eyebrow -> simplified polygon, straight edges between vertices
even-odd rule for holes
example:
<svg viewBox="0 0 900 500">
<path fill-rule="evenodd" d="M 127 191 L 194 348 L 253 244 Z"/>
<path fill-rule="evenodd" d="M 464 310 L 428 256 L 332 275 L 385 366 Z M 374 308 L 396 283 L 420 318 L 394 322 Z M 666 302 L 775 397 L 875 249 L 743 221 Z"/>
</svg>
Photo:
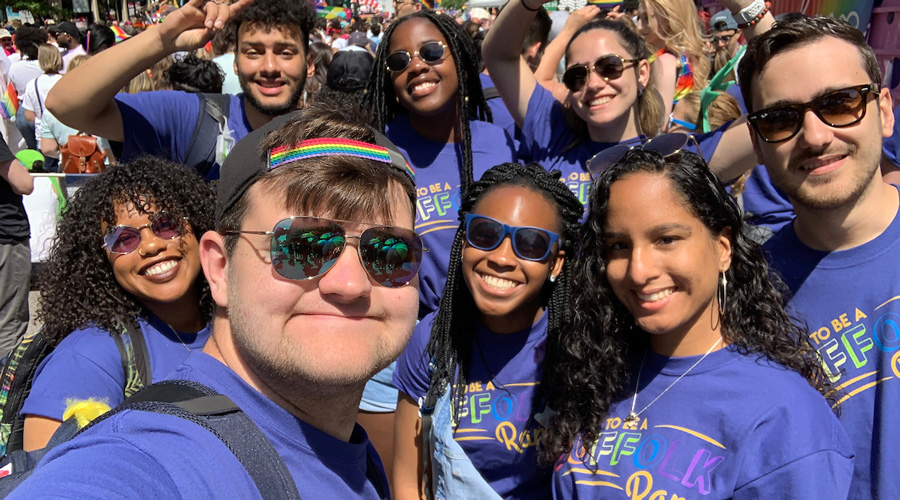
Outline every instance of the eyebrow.
<svg viewBox="0 0 900 500">
<path fill-rule="evenodd" d="M 687 231 L 689 234 L 692 233 L 692 228 L 688 225 L 677 223 L 667 223 L 665 224 L 657 225 L 652 228 L 651 232 L 658 233 L 675 229 L 680 230 Z M 604 232 L 602 235 L 604 239 L 619 239 L 629 237 L 625 232 Z"/>
</svg>

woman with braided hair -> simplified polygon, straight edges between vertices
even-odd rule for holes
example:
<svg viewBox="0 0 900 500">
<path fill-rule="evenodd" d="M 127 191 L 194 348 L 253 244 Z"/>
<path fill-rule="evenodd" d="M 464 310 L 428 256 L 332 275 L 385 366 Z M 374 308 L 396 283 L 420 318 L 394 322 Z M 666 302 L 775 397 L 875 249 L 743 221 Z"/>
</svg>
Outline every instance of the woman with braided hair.
<svg viewBox="0 0 900 500">
<path fill-rule="evenodd" d="M 550 465 L 540 465 L 537 459 L 548 416 L 546 387 L 542 385 L 544 370 L 554 362 L 562 327 L 569 317 L 568 296 L 582 205 L 555 172 L 548 172 L 535 163 L 528 166 L 508 163 L 491 168 L 467 190 L 459 211 L 460 224 L 454 237 L 447 280 L 439 310 L 422 319 L 398 362 L 393 381 L 400 391 L 395 424 L 393 491 L 397 499 L 419 498 L 427 488 L 435 498 L 522 499 L 551 499 Z M 431 479 L 426 485 L 421 480 L 424 463 L 428 463 Z M 419 399 L 425 419 L 419 427 Z"/>
<path fill-rule="evenodd" d="M 367 89 L 367 102 L 364 108 L 372 111 L 374 128 L 385 131 L 386 136 L 399 147 L 415 170 L 418 191 L 416 228 L 429 252 L 424 255 L 420 273 L 420 318 L 437 309 L 446 274 L 446 267 L 455 228 L 454 215 L 459 207 L 460 194 L 489 167 L 505 162 L 515 161 L 514 143 L 501 128 L 491 124 L 491 115 L 480 85 L 477 55 L 472 41 L 451 17 L 422 10 L 400 18 L 387 29 L 377 50 L 372 74 Z"/>
</svg>

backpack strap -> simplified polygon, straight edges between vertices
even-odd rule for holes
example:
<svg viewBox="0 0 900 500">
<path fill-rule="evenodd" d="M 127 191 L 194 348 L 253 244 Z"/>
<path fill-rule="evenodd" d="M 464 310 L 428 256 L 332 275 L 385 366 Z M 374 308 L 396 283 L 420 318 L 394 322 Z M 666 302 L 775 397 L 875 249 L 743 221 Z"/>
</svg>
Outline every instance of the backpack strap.
<svg viewBox="0 0 900 500">
<path fill-rule="evenodd" d="M 23 450 L 24 417 L 19 413 L 30 392 L 35 372 L 39 363 L 52 351 L 53 347 L 39 332 L 25 337 L 10 351 L 0 372 L 0 456 L 16 450 Z"/>
<path fill-rule="evenodd" d="M 485 100 L 489 100 L 501 97 L 498 90 L 496 87 L 488 87 L 483 89 L 483 92 Z"/>
<path fill-rule="evenodd" d="M 98 423 L 122 411 L 131 410 L 145 411 L 176 416 L 195 423 L 210 432 L 223 442 L 245 468 L 265 500 L 300 500 L 299 493 L 291 475 L 280 456 L 256 424 L 234 403 L 226 396 L 217 393 L 204 385 L 184 380 L 173 380 L 150 385 L 126 399 L 122 404 L 96 419 L 80 431 L 83 432 Z"/>
<path fill-rule="evenodd" d="M 42 75 L 39 75 L 38 77 L 34 79 L 34 87 L 36 96 L 39 106 L 41 113 L 42 116 L 43 114 L 43 104 L 42 106 L 41 96 L 38 87 L 38 81 Z"/>
<path fill-rule="evenodd" d="M 197 120 L 184 159 L 183 164 L 197 171 L 201 176 L 205 176 L 215 161 L 215 148 L 221 127 L 227 126 L 227 122 L 230 110 L 230 94 L 215 94 L 197 93 L 199 104 Z"/>
<path fill-rule="evenodd" d="M 124 394 L 126 398 L 134 394 L 144 387 L 149 386 L 152 382 L 152 374 L 149 357 L 149 353 L 142 329 L 131 320 L 121 322 L 121 331 L 111 334 L 120 353 L 122 367 L 125 377 Z"/>
</svg>

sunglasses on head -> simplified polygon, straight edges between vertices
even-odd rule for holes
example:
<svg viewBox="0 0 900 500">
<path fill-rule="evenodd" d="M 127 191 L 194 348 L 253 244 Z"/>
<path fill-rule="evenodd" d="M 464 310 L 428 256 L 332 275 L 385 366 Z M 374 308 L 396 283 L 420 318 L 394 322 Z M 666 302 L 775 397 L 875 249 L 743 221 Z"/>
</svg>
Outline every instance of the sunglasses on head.
<svg viewBox="0 0 900 500">
<path fill-rule="evenodd" d="M 138 248 L 142 242 L 141 231 L 145 228 L 149 228 L 154 235 L 163 239 L 170 240 L 184 235 L 187 231 L 187 227 L 184 222 L 189 219 L 163 213 L 163 214 L 150 214 L 151 222 L 138 227 L 127 225 L 118 225 L 109 229 L 103 239 L 105 244 L 101 245 L 111 253 L 118 254 L 129 254 Z"/>
<path fill-rule="evenodd" d="M 422 45 L 418 50 L 411 54 L 407 51 L 403 50 L 397 51 L 387 56 L 385 63 L 388 70 L 392 72 L 399 72 L 405 70 L 411 63 L 413 58 L 417 57 L 427 64 L 432 65 L 436 64 L 442 61 L 447 53 L 447 47 L 443 42 L 437 41 L 431 41 Z"/>
<path fill-rule="evenodd" d="M 836 128 L 848 127 L 858 123 L 866 116 L 867 94 L 879 94 L 880 84 L 871 83 L 832 91 L 808 102 L 770 107 L 748 115 L 747 118 L 751 125 L 762 140 L 769 143 L 776 143 L 786 141 L 794 137 L 801 129 L 806 111 L 811 110 L 823 123 Z"/>
<path fill-rule="evenodd" d="M 346 247 L 347 239 L 359 239 L 358 253 L 362 266 L 375 282 L 384 287 L 398 287 L 408 284 L 416 275 L 420 267 L 423 248 L 420 236 L 410 229 L 391 226 L 373 226 L 366 229 L 358 236 L 348 235 L 342 224 L 358 224 L 315 217 L 293 216 L 277 222 L 272 231 L 226 231 L 225 234 L 255 234 L 271 236 L 270 256 L 274 269 L 280 276 L 292 280 L 308 280 L 325 274 L 333 267 Z"/>
<path fill-rule="evenodd" d="M 589 78 L 591 69 L 606 81 L 618 79 L 622 76 L 625 68 L 625 64 L 640 61 L 640 59 L 626 59 L 618 55 L 613 54 L 609 54 L 600 57 L 591 65 L 586 64 L 570 66 L 563 74 L 562 80 L 567 89 L 573 92 L 577 92 L 583 89 Z"/>
<path fill-rule="evenodd" d="M 657 136 L 640 144 L 632 145 L 619 145 L 608 148 L 598 153 L 587 162 L 587 170 L 593 174 L 598 174 L 610 167 L 623 158 L 630 150 L 637 149 L 656 152 L 665 158 L 682 152 L 689 141 L 694 144 L 701 159 L 703 158 L 699 145 L 692 135 L 681 133 L 670 133 Z"/>
<path fill-rule="evenodd" d="M 474 248 L 485 251 L 493 250 L 499 247 L 506 235 L 510 235 L 514 253 L 520 258 L 531 261 L 542 261 L 548 256 L 554 244 L 560 239 L 558 234 L 541 228 L 509 226 L 489 217 L 476 214 L 466 214 L 464 219 L 465 233 L 467 243 Z"/>
</svg>

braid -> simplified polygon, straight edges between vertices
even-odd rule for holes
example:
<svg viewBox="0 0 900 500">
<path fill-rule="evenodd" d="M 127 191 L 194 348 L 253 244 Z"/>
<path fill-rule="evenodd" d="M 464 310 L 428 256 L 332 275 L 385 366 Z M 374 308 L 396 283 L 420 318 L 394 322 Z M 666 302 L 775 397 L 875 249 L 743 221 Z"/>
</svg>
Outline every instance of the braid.
<svg viewBox="0 0 900 500">
<path fill-rule="evenodd" d="M 422 11 L 405 16 L 393 24 L 385 31 L 382 41 L 377 48 L 372 75 L 366 88 L 365 109 L 372 110 L 372 126 L 383 133 L 387 124 L 394 120 L 397 115 L 409 113 L 397 100 L 385 61 L 390 52 L 390 41 L 396 28 L 411 19 L 421 18 L 430 21 L 444 36 L 454 61 L 459 84 L 458 95 L 458 109 L 460 138 L 456 144 L 458 156 L 462 157 L 460 168 L 460 189 L 464 193 L 474 180 L 474 163 L 471 147 L 472 141 L 470 120 L 492 121 L 492 115 L 486 101 L 478 75 L 478 56 L 473 42 L 453 19 L 448 16 L 428 11 Z"/>
<path fill-rule="evenodd" d="M 522 186 L 541 194 L 557 208 L 561 230 L 560 249 L 568 256 L 555 283 L 545 283 L 543 293 L 548 310 L 548 339 L 544 370 L 551 369 L 558 352 L 561 330 L 569 320 L 570 312 L 568 305 L 571 279 L 583 205 L 560 179 L 560 171 L 549 172 L 536 163 L 525 166 L 514 163 L 505 163 L 489 169 L 480 180 L 474 183 L 465 192 L 459 212 L 459 220 L 463 219 L 485 195 L 497 188 L 508 186 Z M 459 409 L 465 400 L 466 380 L 471 364 L 471 356 L 479 312 L 462 275 L 462 252 L 466 229 L 461 223 L 455 236 L 451 252 L 447 279 L 440 305 L 432 329 L 432 334 L 426 350 L 431 360 L 433 369 L 429 394 L 435 396 L 441 394 L 447 384 L 453 384 L 454 412 L 453 418 L 458 421 Z M 543 383 L 541 393 L 546 395 Z"/>
</svg>

